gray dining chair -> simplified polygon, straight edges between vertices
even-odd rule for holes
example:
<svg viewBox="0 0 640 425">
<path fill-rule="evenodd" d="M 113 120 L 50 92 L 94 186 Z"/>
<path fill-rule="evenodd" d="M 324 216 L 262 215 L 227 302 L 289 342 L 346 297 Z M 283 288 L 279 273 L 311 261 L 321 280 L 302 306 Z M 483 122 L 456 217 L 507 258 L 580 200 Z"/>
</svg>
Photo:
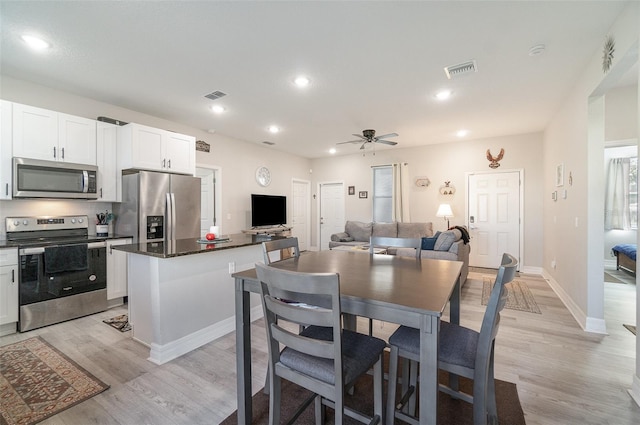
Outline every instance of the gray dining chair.
<svg viewBox="0 0 640 425">
<path fill-rule="evenodd" d="M 415 255 L 416 259 L 421 259 L 421 254 L 422 238 L 408 238 L 386 237 L 378 237 L 372 236 L 370 238 L 369 249 L 369 253 L 373 255 L 375 247 L 380 247 L 387 248 L 385 247 L 404 248 L 415 248 Z"/>
<path fill-rule="evenodd" d="M 293 250 L 292 256 L 299 259 L 300 253 L 298 242 L 298 238 L 292 237 L 288 238 L 274 240 L 270 241 L 266 241 L 262 243 L 263 255 L 265 264 L 271 264 L 272 262 L 282 260 L 282 250 L 289 250 L 290 253 Z M 272 253 L 279 252 L 280 256 L 279 260 L 272 260 Z"/>
<path fill-rule="evenodd" d="M 292 418 L 291 423 L 311 402 L 315 402 L 315 418 L 318 425 L 324 421 L 324 405 L 335 409 L 335 424 L 342 424 L 345 414 L 361 422 L 375 424 L 381 422 L 383 405 L 382 394 L 382 357 L 386 344 L 383 340 L 341 328 L 340 276 L 336 273 L 303 273 L 284 270 L 257 263 L 256 270 L 260 283 L 261 299 L 265 317 L 269 356 L 269 379 L 270 383 L 269 420 L 270 425 L 280 424 L 281 380 L 285 379 L 312 391 L 312 396 L 305 400 Z M 356 379 L 373 367 L 374 381 L 374 417 L 368 417 L 344 405 L 345 390 L 353 385 Z M 315 305 L 313 309 L 283 302 L 282 298 L 303 300 L 307 305 Z M 287 322 L 300 325 L 307 325 L 302 333 L 293 332 L 283 325 Z"/>
<path fill-rule="evenodd" d="M 505 253 L 498 271 L 483 319 L 480 332 L 443 321 L 440 328 L 438 358 L 439 369 L 445 370 L 454 378 L 450 380 L 451 386 L 439 384 L 439 390 L 453 397 L 473 404 L 473 425 L 498 424 L 495 394 L 494 371 L 494 347 L 500 321 L 500 313 L 506 302 L 508 291 L 505 285 L 513 280 L 518 262 L 516 258 Z M 419 329 L 401 326 L 389 338 L 390 350 L 389 379 L 386 423 L 393 423 L 395 417 L 412 424 L 418 423 L 415 413 L 415 393 L 420 347 Z M 397 384 L 397 373 L 399 357 L 409 360 L 403 362 L 402 395 L 400 403 L 396 404 Z M 457 376 L 463 376 L 473 380 L 473 394 L 464 393 L 457 388 Z M 408 368 L 403 365 L 409 363 Z"/>
<path fill-rule="evenodd" d="M 374 254 L 375 248 L 386 248 L 390 247 L 399 248 L 414 248 L 416 260 L 421 258 L 421 254 L 422 238 L 408 238 L 386 237 L 379 237 L 371 236 L 369 243 L 369 253 Z M 369 335 L 373 335 L 373 319 L 369 319 Z"/>
</svg>

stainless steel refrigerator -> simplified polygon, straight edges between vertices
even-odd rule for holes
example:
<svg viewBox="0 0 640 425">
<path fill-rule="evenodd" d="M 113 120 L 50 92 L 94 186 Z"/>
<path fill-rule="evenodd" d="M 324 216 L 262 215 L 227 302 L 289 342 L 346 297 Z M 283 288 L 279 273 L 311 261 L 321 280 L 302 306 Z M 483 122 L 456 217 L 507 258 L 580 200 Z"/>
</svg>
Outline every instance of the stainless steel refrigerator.
<svg viewBox="0 0 640 425">
<path fill-rule="evenodd" d="M 200 237 L 201 191 L 201 185 L 200 178 L 189 176 L 165 173 L 145 171 L 133 171 L 122 176 L 122 203 L 114 203 L 115 225 L 114 231 L 120 235 L 133 235 L 135 243 L 140 243 Z"/>
</svg>

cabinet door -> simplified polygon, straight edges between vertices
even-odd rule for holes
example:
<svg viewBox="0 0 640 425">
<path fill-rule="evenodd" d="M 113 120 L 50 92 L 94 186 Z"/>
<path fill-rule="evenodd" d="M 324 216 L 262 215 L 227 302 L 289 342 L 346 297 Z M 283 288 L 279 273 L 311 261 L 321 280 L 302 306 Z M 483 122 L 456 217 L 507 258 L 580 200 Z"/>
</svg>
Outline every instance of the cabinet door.
<svg viewBox="0 0 640 425">
<path fill-rule="evenodd" d="M 167 171 L 195 175 L 195 138 L 191 136 L 168 132 L 165 148 L 165 153 L 167 161 L 166 166 Z"/>
<path fill-rule="evenodd" d="M 118 190 L 118 182 L 116 158 L 117 148 L 117 126 L 113 124 L 102 122 L 97 122 L 97 151 L 96 158 L 98 169 L 98 201 L 115 202 L 121 202 L 121 195 Z"/>
<path fill-rule="evenodd" d="M 59 122 L 58 126 L 59 130 L 58 145 L 60 153 L 56 160 L 73 163 L 96 165 L 96 121 L 90 119 L 59 113 Z"/>
<path fill-rule="evenodd" d="M 36 159 L 51 160 L 55 160 L 59 157 L 58 142 L 58 116 L 57 112 L 25 105 L 17 104 L 13 103 L 13 156 Z"/>
<path fill-rule="evenodd" d="M 127 296 L 128 292 L 127 279 L 127 254 L 121 251 L 113 250 L 113 246 L 128 244 L 132 243 L 132 239 L 118 239 L 107 241 L 107 300 Z"/>
<path fill-rule="evenodd" d="M 16 322 L 18 321 L 18 266 L 17 249 L 0 249 L 0 325 Z"/>
<path fill-rule="evenodd" d="M 135 124 L 131 124 L 133 133 L 131 138 L 132 160 L 133 167 L 142 169 L 163 171 L 166 162 L 163 150 L 164 131 L 159 129 Z"/>
<path fill-rule="evenodd" d="M 0 100 L 0 200 L 10 200 L 12 197 L 12 112 L 12 106 L 11 102 Z"/>
</svg>

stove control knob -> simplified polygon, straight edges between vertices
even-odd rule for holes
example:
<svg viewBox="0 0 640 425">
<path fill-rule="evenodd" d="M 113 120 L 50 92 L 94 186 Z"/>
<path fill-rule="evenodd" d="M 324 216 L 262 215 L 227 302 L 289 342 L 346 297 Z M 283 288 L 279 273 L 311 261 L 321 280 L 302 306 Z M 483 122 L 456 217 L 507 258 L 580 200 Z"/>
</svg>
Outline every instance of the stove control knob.
<svg viewBox="0 0 640 425">
<path fill-rule="evenodd" d="M 27 226 L 29 222 L 27 221 L 29 220 L 23 220 L 22 224 L 26 226 Z"/>
<path fill-rule="evenodd" d="M 82 218 L 78 218 L 78 223 L 83 223 L 83 219 Z"/>
<path fill-rule="evenodd" d="M 72 218 L 71 221 L 72 224 L 75 224 L 76 220 L 75 218 Z"/>
<path fill-rule="evenodd" d="M 20 221 L 18 220 L 14 220 L 13 224 L 14 226 L 18 226 L 20 225 Z"/>
</svg>

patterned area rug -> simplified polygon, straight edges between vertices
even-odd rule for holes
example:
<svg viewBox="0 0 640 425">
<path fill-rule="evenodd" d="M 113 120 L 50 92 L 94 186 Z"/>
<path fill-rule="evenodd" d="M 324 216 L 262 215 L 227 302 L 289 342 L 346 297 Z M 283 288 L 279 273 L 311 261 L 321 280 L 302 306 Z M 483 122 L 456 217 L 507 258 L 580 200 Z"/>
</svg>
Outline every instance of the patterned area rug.
<svg viewBox="0 0 640 425">
<path fill-rule="evenodd" d="M 505 308 L 534 313 L 541 314 L 541 311 L 527 285 L 523 282 L 516 280 L 515 280 L 505 285 L 509 290 Z M 487 305 L 495 278 L 489 277 L 483 277 L 482 305 Z"/>
<path fill-rule="evenodd" d="M 120 315 L 107 320 L 103 320 L 103 322 L 122 332 L 125 332 L 131 330 L 131 326 L 128 320 L 128 314 Z"/>
<path fill-rule="evenodd" d="M 0 425 L 31 425 L 41 421 L 100 393 L 110 387 L 99 380 L 40 337 L 35 337 L 20 342 L 0 347 Z"/>
</svg>

